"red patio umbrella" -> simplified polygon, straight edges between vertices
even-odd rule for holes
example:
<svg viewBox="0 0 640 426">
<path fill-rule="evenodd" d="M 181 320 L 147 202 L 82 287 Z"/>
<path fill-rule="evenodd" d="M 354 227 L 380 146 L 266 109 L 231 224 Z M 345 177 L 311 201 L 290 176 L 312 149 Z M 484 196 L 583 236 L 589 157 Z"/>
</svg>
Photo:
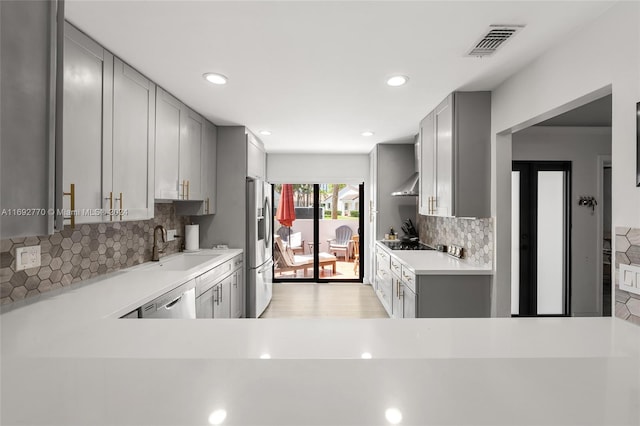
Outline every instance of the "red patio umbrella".
<svg viewBox="0 0 640 426">
<path fill-rule="evenodd" d="M 276 218 L 282 226 L 286 226 L 290 228 L 296 218 L 294 203 L 293 192 L 293 188 L 292 184 L 283 184 L 282 186 L 279 203 L 276 215 Z"/>
</svg>

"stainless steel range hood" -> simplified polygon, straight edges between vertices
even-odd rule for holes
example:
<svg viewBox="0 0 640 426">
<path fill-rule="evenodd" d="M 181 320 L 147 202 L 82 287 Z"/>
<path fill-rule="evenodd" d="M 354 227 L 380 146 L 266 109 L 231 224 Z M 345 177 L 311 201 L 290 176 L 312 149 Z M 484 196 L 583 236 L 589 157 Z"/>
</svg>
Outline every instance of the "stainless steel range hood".
<svg viewBox="0 0 640 426">
<path fill-rule="evenodd" d="M 397 191 L 391 193 L 392 196 L 419 196 L 419 172 L 414 172 L 406 181 L 401 184 Z"/>
</svg>

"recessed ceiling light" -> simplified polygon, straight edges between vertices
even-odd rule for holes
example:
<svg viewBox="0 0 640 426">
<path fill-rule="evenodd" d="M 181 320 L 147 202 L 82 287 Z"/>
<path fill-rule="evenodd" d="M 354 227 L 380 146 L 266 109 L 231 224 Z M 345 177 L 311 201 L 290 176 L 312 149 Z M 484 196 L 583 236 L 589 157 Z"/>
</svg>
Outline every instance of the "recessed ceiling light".
<svg viewBox="0 0 640 426">
<path fill-rule="evenodd" d="M 400 411 L 398 409 L 394 408 L 390 408 L 385 411 L 385 417 L 389 423 L 395 425 L 399 424 L 402 420 L 402 415 Z"/>
<path fill-rule="evenodd" d="M 215 73 L 207 73 L 202 76 L 206 79 L 206 80 L 213 84 L 219 85 L 223 85 L 227 83 L 228 80 L 227 77 L 221 74 Z"/>
<path fill-rule="evenodd" d="M 372 359 L 372 354 L 368 352 L 365 352 L 361 354 L 361 358 L 364 359 Z"/>
<path fill-rule="evenodd" d="M 213 411 L 210 415 L 208 419 L 209 423 L 214 426 L 222 424 L 226 418 L 227 414 L 226 410 L 222 409 L 218 409 L 218 410 Z"/>
<path fill-rule="evenodd" d="M 374 135 L 374 132 L 370 131 L 365 131 L 360 134 L 365 137 L 369 137 Z"/>
<path fill-rule="evenodd" d="M 260 134 L 265 136 L 269 136 L 273 133 L 272 132 L 267 130 L 264 130 L 260 131 Z"/>
<path fill-rule="evenodd" d="M 260 359 L 271 359 L 271 358 L 270 354 L 266 353 L 264 353 L 260 355 Z"/>
<path fill-rule="evenodd" d="M 406 76 L 400 75 L 396 75 L 398 76 L 393 76 L 388 79 L 387 81 L 387 85 L 394 87 L 402 86 L 408 82 L 409 78 Z"/>
</svg>

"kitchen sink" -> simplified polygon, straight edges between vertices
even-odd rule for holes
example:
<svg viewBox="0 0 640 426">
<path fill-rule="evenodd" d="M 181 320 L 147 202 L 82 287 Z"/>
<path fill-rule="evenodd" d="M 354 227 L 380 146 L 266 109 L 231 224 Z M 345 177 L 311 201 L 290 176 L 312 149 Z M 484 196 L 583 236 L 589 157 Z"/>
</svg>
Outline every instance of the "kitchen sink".
<svg viewBox="0 0 640 426">
<path fill-rule="evenodd" d="M 152 262 L 145 264 L 144 269 L 161 268 L 164 270 L 173 271 L 186 271 L 199 266 L 212 260 L 221 255 L 222 254 L 213 254 L 209 253 L 207 254 L 188 254 L 181 256 L 171 256 L 166 259 L 161 258 L 159 262 Z"/>
</svg>

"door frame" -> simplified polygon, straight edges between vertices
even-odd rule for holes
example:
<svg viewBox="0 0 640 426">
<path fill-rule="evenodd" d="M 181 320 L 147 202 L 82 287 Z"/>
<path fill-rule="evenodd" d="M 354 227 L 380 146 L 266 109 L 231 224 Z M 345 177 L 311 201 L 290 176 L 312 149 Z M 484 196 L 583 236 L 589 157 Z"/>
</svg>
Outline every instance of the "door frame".
<svg viewBox="0 0 640 426">
<path fill-rule="evenodd" d="M 597 245 L 596 270 L 597 283 L 596 288 L 596 303 L 598 315 L 602 316 L 604 314 L 603 309 L 603 293 L 604 287 L 603 283 L 604 271 L 603 263 L 604 259 L 603 253 L 604 231 L 603 221 L 604 217 L 604 169 L 607 167 L 612 167 L 612 159 L 611 155 L 597 155 L 597 171 L 598 169 L 597 180 L 596 199 L 601 201 L 597 204 L 595 212 L 596 220 Z M 612 229 L 612 239 L 611 244 L 613 249 L 613 226 Z M 611 276 L 613 282 L 613 269 Z M 614 298 L 612 294 L 612 304 Z M 612 259 L 612 268 L 613 266 L 613 257 Z M 611 306 L 612 311 L 613 313 L 613 306 Z M 612 285 L 612 289 L 616 287 Z"/>
<path fill-rule="evenodd" d="M 527 231 L 529 236 L 529 256 L 520 255 L 519 288 L 519 314 L 512 317 L 544 317 L 571 316 L 571 271 L 572 249 L 571 239 L 572 221 L 572 208 L 571 204 L 572 194 L 572 161 L 514 161 L 512 163 L 512 171 L 520 171 L 520 232 Z M 564 265 L 563 314 L 537 314 L 537 231 L 538 207 L 537 202 L 538 184 L 536 176 L 538 171 L 561 171 L 565 172 L 564 187 L 565 198 L 564 221 L 564 240 L 565 248 L 563 261 Z M 523 194 L 529 195 L 523 200 Z"/>
<path fill-rule="evenodd" d="M 320 252 L 319 236 L 320 220 L 320 184 L 313 184 L 314 196 L 313 194 L 314 214 L 313 232 L 314 246 L 313 253 L 314 260 L 312 277 L 304 278 L 275 278 L 275 262 L 273 268 L 273 283 L 321 283 L 350 282 L 363 283 L 364 275 L 364 269 L 366 260 L 363 253 L 365 242 L 364 213 L 366 207 L 364 201 L 364 182 L 358 183 L 359 193 L 359 211 L 358 224 L 360 232 L 359 247 L 359 274 L 357 278 L 346 278 L 342 279 L 328 278 L 320 278 L 319 254 Z M 272 185 L 272 200 L 274 199 L 275 189 L 275 185 Z M 274 215 L 271 215 L 272 224 L 271 229 L 274 229 Z"/>
</svg>

